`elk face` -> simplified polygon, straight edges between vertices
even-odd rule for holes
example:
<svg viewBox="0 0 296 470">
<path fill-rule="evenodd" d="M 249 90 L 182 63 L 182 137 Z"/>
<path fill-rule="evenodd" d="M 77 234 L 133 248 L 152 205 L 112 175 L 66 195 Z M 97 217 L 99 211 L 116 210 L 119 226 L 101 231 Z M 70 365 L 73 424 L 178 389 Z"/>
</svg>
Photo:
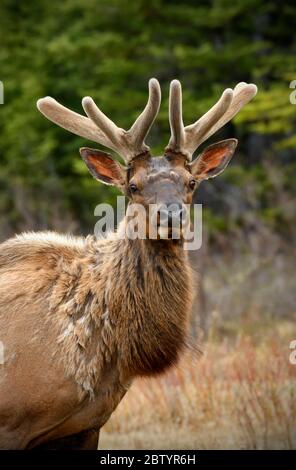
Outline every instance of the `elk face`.
<svg viewBox="0 0 296 470">
<path fill-rule="evenodd" d="M 99 181 L 117 186 L 129 199 L 129 203 L 127 211 L 127 218 L 137 217 L 138 223 L 142 226 L 140 231 L 147 238 L 180 239 L 189 222 L 189 215 L 186 205 L 191 203 L 193 193 L 197 183 L 184 157 L 180 156 L 140 157 L 131 162 L 129 166 L 125 168 L 113 160 L 110 155 L 83 147 L 81 154 L 93 176 Z M 107 161 L 108 165 L 106 170 Z"/>
<path fill-rule="evenodd" d="M 167 239 L 180 239 L 188 226 L 189 216 L 186 204 L 189 204 L 196 184 L 195 180 L 186 168 L 186 163 L 184 158 L 171 158 L 170 155 L 136 162 L 128 171 L 127 190 L 132 206 L 135 202 L 144 208 L 143 215 L 147 237 Z"/>
<path fill-rule="evenodd" d="M 188 206 L 191 204 L 194 192 L 201 181 L 215 176 L 221 173 L 230 161 L 237 144 L 236 139 L 230 139 L 210 146 L 191 164 L 182 154 L 168 153 L 161 157 L 141 156 L 133 160 L 128 167 L 124 167 L 112 159 L 111 155 L 95 149 L 84 148 L 80 150 L 82 157 L 94 177 L 103 183 L 117 186 L 129 199 L 130 203 L 127 213 L 127 217 L 137 217 L 147 238 L 180 239 L 188 227 L 189 219 Z"/>
</svg>

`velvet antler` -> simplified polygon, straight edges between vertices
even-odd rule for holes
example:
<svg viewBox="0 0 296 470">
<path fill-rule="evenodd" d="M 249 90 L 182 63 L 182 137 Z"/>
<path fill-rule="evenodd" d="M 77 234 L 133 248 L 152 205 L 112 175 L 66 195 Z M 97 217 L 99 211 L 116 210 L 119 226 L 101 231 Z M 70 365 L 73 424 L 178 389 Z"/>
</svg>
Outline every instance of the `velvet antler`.
<svg viewBox="0 0 296 470">
<path fill-rule="evenodd" d="M 149 97 L 146 107 L 128 131 L 118 127 L 97 107 L 92 98 L 88 97 L 83 98 L 82 103 L 84 110 L 88 117 L 78 114 L 63 106 L 51 97 L 46 97 L 38 100 L 37 105 L 39 111 L 56 124 L 73 133 L 85 138 L 101 144 L 113 150 L 122 156 L 124 160 L 128 163 L 137 156 L 144 153 L 148 153 L 150 149 L 145 143 L 145 139 L 154 121 L 159 109 L 161 98 L 161 93 L 159 84 L 157 80 L 153 78 L 149 82 Z"/>
<path fill-rule="evenodd" d="M 237 85 L 233 90 L 229 88 L 225 90 L 217 103 L 195 123 L 184 127 L 182 116 L 182 91 L 180 82 L 177 80 L 172 80 L 170 88 L 169 111 L 169 116 L 171 132 L 171 137 L 168 145 L 166 149 L 167 153 L 171 152 L 183 154 L 190 161 L 194 152 L 199 146 L 203 142 L 207 139 L 235 116 L 245 104 L 247 104 L 255 95 L 257 91 L 256 85 L 242 82 Z"/>
</svg>

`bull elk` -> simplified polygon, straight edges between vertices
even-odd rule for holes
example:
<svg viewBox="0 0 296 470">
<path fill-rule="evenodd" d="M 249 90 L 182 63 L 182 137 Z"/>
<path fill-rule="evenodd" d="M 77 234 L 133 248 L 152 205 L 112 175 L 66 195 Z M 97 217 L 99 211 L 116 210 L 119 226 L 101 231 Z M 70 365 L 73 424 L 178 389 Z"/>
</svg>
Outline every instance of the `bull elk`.
<svg viewBox="0 0 296 470">
<path fill-rule="evenodd" d="M 187 341 L 188 319 L 191 310 L 193 286 L 191 272 L 182 236 L 177 241 L 172 236 L 140 239 L 117 236 L 125 228 L 126 218 L 115 232 L 100 240 L 60 235 L 53 232 L 25 233 L 0 244 L 0 340 L 4 347 L 4 360 L 0 365 L 0 449 L 96 449 L 100 430 L 117 406 L 136 377 L 157 375 L 176 363 Z M 127 166 L 121 165 L 106 152 L 89 148 L 80 149 L 81 155 L 92 175 L 101 182 L 115 186 L 129 198 L 129 205 L 141 204 L 146 210 L 151 202 L 164 208 L 173 203 L 177 209 L 166 213 L 170 221 L 182 218 L 183 205 L 191 202 L 194 191 L 201 181 L 215 176 L 222 172 L 230 161 L 237 144 L 236 139 L 230 139 L 210 145 L 192 162 L 192 155 L 201 144 L 231 119 L 256 93 L 256 85 L 240 83 L 233 89 L 226 89 L 217 103 L 195 123 L 183 127 L 181 85 L 176 79 L 170 85 L 169 114 L 171 137 L 162 157 L 153 157 L 144 141 L 159 110 L 161 95 L 159 82 L 152 78 L 149 83 L 149 98 L 145 109 L 128 131 L 118 128 L 96 105 L 89 96 L 81 101 L 87 117 L 69 110 L 50 97 L 40 99 L 37 104 L 39 110 L 51 121 L 71 132 L 112 149 L 123 157 Z M 160 234 L 162 228 L 161 216 L 157 221 Z"/>
</svg>

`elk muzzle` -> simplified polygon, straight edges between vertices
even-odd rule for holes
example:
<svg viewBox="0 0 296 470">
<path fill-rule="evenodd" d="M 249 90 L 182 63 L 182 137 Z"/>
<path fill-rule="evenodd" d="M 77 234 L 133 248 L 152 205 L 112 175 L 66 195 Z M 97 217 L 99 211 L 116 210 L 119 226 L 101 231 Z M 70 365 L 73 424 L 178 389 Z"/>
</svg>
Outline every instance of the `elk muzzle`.
<svg viewBox="0 0 296 470">
<path fill-rule="evenodd" d="M 183 204 L 178 202 L 174 202 L 176 203 L 162 204 L 158 205 L 157 214 L 158 234 L 160 238 L 169 239 L 181 239 L 184 231 L 187 227 L 189 220 L 189 216 L 187 207 Z"/>
</svg>

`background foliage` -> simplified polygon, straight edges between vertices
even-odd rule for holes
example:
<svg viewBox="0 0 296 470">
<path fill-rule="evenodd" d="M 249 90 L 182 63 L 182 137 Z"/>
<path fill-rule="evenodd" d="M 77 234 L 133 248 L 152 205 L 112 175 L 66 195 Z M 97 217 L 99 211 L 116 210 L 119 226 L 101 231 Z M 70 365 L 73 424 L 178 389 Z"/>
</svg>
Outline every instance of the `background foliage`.
<svg viewBox="0 0 296 470">
<path fill-rule="evenodd" d="M 103 110 L 122 127 L 129 126 L 143 107 L 147 96 L 147 80 L 154 75 L 160 80 L 163 90 L 163 102 L 160 114 L 149 140 L 155 152 L 161 152 L 169 138 L 167 111 L 168 86 L 171 79 L 180 78 L 184 89 L 184 118 L 186 123 L 192 122 L 212 105 L 225 87 L 233 86 L 240 81 L 254 81 L 259 87 L 258 95 L 235 120 L 214 138 L 239 137 L 240 145 L 235 160 L 222 177 L 200 187 L 199 200 L 206 204 L 205 218 L 212 240 L 230 233 L 260 231 L 263 226 L 283 237 L 290 238 L 294 220 L 295 128 L 296 107 L 289 103 L 289 82 L 295 78 L 295 32 L 291 26 L 296 14 L 295 2 L 285 2 L 256 0 L 176 1 L 153 0 L 149 1 L 100 0 L 32 1 L 2 0 L 0 7 L 1 48 L 0 52 L 1 76 L 5 89 L 5 104 L 0 107 L 0 239 L 25 229 L 49 228 L 87 233 L 91 231 L 94 224 L 93 208 L 99 201 L 115 201 L 115 190 L 94 183 L 80 159 L 77 148 L 91 144 L 51 124 L 38 113 L 35 103 L 40 96 L 51 95 L 76 111 L 81 112 L 81 97 L 91 94 Z"/>
</svg>

